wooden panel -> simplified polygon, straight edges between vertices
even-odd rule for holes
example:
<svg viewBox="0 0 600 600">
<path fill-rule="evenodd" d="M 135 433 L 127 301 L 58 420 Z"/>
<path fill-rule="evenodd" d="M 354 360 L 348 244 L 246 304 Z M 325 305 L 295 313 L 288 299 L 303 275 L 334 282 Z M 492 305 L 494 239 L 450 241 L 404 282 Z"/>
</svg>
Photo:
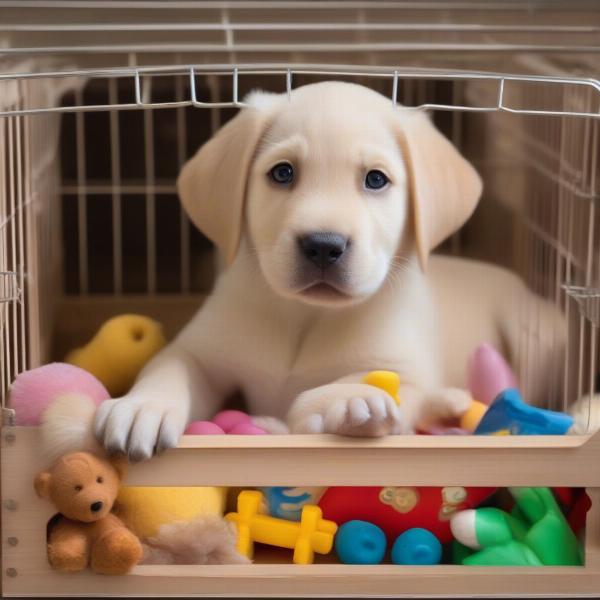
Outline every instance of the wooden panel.
<svg viewBox="0 0 600 600">
<path fill-rule="evenodd" d="M 126 483 L 138 485 L 387 485 L 436 485 L 545 486 L 600 487 L 600 471 L 597 466 L 600 449 L 600 435 L 591 436 L 501 437 L 491 436 L 471 437 L 395 436 L 377 440 L 357 440 L 326 436 L 183 436 L 179 446 L 148 462 L 135 465 L 130 470 Z M 16 441 L 5 450 L 4 460 L 9 470 L 15 469 L 20 472 L 20 465 L 31 460 L 38 465 L 40 457 L 31 455 L 32 448 L 37 448 L 37 431 L 33 428 L 16 428 L 10 430 Z"/>
<path fill-rule="evenodd" d="M 161 485 L 173 485 L 184 480 L 189 484 L 236 485 L 395 485 L 521 485 L 600 486 L 600 471 L 597 466 L 600 449 L 600 437 L 464 437 L 398 436 L 377 440 L 357 440 L 326 436 L 212 437 L 191 436 L 183 439 L 178 450 L 167 452 L 153 462 L 136 466 L 131 472 L 129 482 L 143 485 L 159 480 Z"/>
<path fill-rule="evenodd" d="M 594 488 L 586 490 L 592 502 L 592 505 L 587 515 L 586 520 L 585 557 L 586 561 L 586 565 L 592 568 L 600 570 L 600 488 Z"/>
<path fill-rule="evenodd" d="M 5 595 L 78 596 L 88 595 L 127 596 L 224 596 L 257 597 L 391 596 L 395 597 L 420 596 L 487 596 L 524 595 L 573 597 L 578 596 L 596 596 L 600 587 L 600 573 L 592 573 L 583 568 L 477 568 L 445 566 L 435 567 L 422 567 L 325 565 L 296 566 L 292 565 L 251 565 L 247 566 L 139 566 L 129 576 L 109 577 L 89 574 L 63 575 L 47 570 L 30 572 L 27 577 L 5 578 Z"/>
</svg>

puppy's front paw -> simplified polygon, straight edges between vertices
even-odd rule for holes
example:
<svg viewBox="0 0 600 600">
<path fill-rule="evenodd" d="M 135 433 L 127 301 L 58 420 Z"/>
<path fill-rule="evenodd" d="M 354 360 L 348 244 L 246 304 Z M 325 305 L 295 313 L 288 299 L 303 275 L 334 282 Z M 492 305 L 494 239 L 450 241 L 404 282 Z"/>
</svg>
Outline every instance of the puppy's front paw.
<svg viewBox="0 0 600 600">
<path fill-rule="evenodd" d="M 304 434 L 330 433 L 351 436 L 373 437 L 384 436 L 397 430 L 401 422 L 400 410 L 391 396 L 382 390 L 371 385 L 354 383 L 335 383 L 304 392 L 296 400 L 288 416 L 288 422 L 293 433 Z"/>
<path fill-rule="evenodd" d="M 276 435 L 285 435 L 291 433 L 286 423 L 276 417 L 266 416 L 253 416 L 252 419 L 253 424 L 261 428 L 269 434 Z"/>
<path fill-rule="evenodd" d="M 472 401 L 471 395 L 465 390 L 458 388 L 440 388 L 432 391 L 425 392 L 421 403 L 417 405 L 418 421 L 420 428 L 427 430 L 434 425 L 438 425 L 443 422 L 456 419 L 464 415 L 471 405 Z"/>
<path fill-rule="evenodd" d="M 126 397 L 119 399 L 109 400 L 102 403 L 98 409 L 94 425 L 95 434 L 109 453 L 126 453 L 132 462 L 148 459 L 154 454 L 177 445 L 179 438 L 182 434 L 186 424 L 186 417 L 183 411 L 158 402 L 147 402 L 135 397 Z"/>
<path fill-rule="evenodd" d="M 472 398 L 468 391 L 458 388 L 442 388 L 430 393 L 426 397 L 426 404 L 436 413 L 439 418 L 452 418 L 462 416 L 469 408 L 472 402 Z"/>
</svg>

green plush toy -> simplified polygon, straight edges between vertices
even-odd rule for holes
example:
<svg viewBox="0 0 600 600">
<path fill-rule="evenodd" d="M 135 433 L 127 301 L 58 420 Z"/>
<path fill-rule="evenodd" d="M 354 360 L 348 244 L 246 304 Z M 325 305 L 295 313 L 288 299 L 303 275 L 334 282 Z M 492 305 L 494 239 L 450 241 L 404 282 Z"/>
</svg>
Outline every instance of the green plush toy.
<svg viewBox="0 0 600 600">
<path fill-rule="evenodd" d="M 545 487 L 535 488 L 508 488 L 517 505 L 511 514 L 496 508 L 483 508 L 462 511 L 452 518 L 451 526 L 454 537 L 463 547 L 457 546 L 455 555 L 463 565 L 496 566 L 577 566 L 583 564 L 583 553 L 581 545 L 567 522 L 550 489 Z"/>
</svg>

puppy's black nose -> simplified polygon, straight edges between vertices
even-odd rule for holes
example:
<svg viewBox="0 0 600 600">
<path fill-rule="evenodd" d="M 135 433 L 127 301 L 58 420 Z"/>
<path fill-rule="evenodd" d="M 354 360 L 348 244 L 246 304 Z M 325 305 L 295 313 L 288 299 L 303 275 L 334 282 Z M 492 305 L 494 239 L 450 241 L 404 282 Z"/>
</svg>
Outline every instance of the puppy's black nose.
<svg viewBox="0 0 600 600">
<path fill-rule="evenodd" d="M 335 263 L 344 253 L 348 245 L 348 238 L 333 232 L 315 232 L 298 237 L 298 243 L 301 251 L 304 256 L 318 267 L 324 269 Z"/>
<path fill-rule="evenodd" d="M 104 504 L 100 501 L 99 501 L 92 503 L 90 506 L 91 511 L 94 512 L 98 512 L 102 509 L 103 505 Z"/>
</svg>

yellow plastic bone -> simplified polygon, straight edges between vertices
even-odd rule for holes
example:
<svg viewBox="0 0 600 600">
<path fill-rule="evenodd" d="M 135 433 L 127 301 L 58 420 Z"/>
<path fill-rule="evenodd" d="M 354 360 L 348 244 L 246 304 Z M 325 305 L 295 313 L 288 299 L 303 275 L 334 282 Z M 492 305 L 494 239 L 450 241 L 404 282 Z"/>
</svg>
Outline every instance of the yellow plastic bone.
<svg viewBox="0 0 600 600">
<path fill-rule="evenodd" d="M 400 383 L 400 377 L 396 372 L 379 370 L 381 371 L 370 371 L 363 379 L 363 383 L 365 383 L 384 390 L 394 399 L 397 405 L 400 405 L 399 391 Z"/>
<path fill-rule="evenodd" d="M 302 510 L 300 522 L 289 521 L 262 514 L 266 506 L 262 492 L 245 490 L 238 497 L 238 513 L 228 513 L 225 518 L 236 524 L 238 535 L 237 550 L 249 558 L 253 557 L 255 542 L 294 550 L 293 559 L 294 564 L 311 564 L 314 560 L 314 553 L 323 554 L 328 554 L 332 550 L 334 536 L 337 530 L 337 525 L 332 521 L 323 519 L 321 509 L 313 505 L 305 505 Z"/>
</svg>

